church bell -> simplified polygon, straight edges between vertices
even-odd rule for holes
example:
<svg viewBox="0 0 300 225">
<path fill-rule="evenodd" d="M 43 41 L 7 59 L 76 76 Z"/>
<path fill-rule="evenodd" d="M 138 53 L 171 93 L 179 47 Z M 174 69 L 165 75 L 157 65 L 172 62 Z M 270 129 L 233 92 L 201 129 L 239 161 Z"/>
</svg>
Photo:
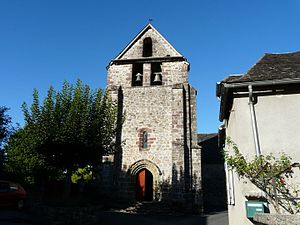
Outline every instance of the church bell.
<svg viewBox="0 0 300 225">
<path fill-rule="evenodd" d="M 141 77 L 144 76 L 140 73 L 138 73 L 134 76 L 136 76 L 136 80 L 134 81 L 138 82 L 141 82 Z"/>
<path fill-rule="evenodd" d="M 155 75 L 153 82 L 156 83 L 160 83 L 161 81 L 161 72 L 158 72 L 154 73 Z"/>
</svg>

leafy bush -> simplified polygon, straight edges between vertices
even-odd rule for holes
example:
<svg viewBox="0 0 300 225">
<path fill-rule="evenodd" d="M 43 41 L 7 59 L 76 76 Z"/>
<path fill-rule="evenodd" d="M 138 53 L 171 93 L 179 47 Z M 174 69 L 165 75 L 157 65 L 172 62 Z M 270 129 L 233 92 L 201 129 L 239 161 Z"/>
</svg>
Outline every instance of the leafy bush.
<svg viewBox="0 0 300 225">
<path fill-rule="evenodd" d="M 232 150 L 224 150 L 224 158 L 229 168 L 235 171 L 240 178 L 247 178 L 257 187 L 266 193 L 269 197 L 269 199 L 277 211 L 280 211 L 279 205 L 292 214 L 298 213 L 299 209 L 298 196 L 300 193 L 298 185 L 292 180 L 294 172 L 293 168 L 300 168 L 300 163 L 292 163 L 292 158 L 285 153 L 280 153 L 279 157 L 276 157 L 272 154 L 255 156 L 253 160 L 247 160 L 239 150 L 237 145 L 229 138 L 226 140 L 228 148 Z"/>
</svg>

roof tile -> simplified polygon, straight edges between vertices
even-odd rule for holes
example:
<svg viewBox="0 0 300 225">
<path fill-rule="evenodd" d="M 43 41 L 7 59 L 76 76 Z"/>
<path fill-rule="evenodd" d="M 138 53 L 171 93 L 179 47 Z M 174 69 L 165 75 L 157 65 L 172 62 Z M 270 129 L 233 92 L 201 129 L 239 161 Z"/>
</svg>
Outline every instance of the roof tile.
<svg viewBox="0 0 300 225">
<path fill-rule="evenodd" d="M 253 81 L 272 80 L 276 80 L 288 78 L 300 78 L 300 52 L 292 52 L 294 53 L 274 54 L 265 54 L 246 74 L 242 76 L 230 76 L 225 78 L 222 82 L 225 83 L 230 83 L 249 82 Z"/>
</svg>

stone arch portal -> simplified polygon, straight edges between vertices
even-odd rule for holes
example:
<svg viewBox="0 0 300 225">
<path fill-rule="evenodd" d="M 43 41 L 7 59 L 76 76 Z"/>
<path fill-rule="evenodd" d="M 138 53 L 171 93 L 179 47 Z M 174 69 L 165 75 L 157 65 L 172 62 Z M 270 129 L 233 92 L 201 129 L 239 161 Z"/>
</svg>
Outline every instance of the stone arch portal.
<svg viewBox="0 0 300 225">
<path fill-rule="evenodd" d="M 150 201 L 154 200 L 158 201 L 161 200 L 161 190 L 160 186 L 161 180 L 161 176 L 162 174 L 158 166 L 156 165 L 152 162 L 148 160 L 141 160 L 136 162 L 130 167 L 128 171 L 130 175 L 135 183 L 134 188 L 135 186 L 136 199 L 139 201 Z"/>
</svg>

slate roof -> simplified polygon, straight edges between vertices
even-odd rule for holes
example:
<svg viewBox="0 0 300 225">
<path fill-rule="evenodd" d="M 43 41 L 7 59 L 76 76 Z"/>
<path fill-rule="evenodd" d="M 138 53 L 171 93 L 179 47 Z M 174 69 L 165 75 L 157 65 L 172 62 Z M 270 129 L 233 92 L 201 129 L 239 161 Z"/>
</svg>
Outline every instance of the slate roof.
<svg viewBox="0 0 300 225">
<path fill-rule="evenodd" d="M 295 52 L 291 53 L 270 54 L 268 53 L 263 55 L 254 66 L 248 70 L 246 74 L 242 75 L 236 75 L 227 77 L 219 83 L 217 83 L 216 92 L 217 97 L 221 99 L 219 116 L 219 120 L 223 121 L 224 118 L 228 118 L 230 114 L 230 110 L 232 106 L 234 96 L 233 95 L 233 90 L 248 91 L 248 85 L 250 84 L 257 89 L 263 90 L 267 87 L 274 86 L 274 87 L 279 85 L 295 89 L 295 84 L 299 88 L 300 80 L 300 52 Z"/>
<path fill-rule="evenodd" d="M 277 80 L 289 78 L 292 79 L 296 78 L 300 78 L 300 52 L 292 52 L 294 53 L 272 54 L 266 53 L 245 75 L 241 76 L 230 76 L 224 79 L 221 83 L 231 83 L 250 82 L 254 81 L 273 80 Z"/>
<path fill-rule="evenodd" d="M 200 143 L 201 142 L 217 136 L 219 134 L 215 133 L 208 133 L 210 134 L 204 133 L 206 134 L 202 133 L 204 134 L 197 134 L 198 143 Z"/>
</svg>

